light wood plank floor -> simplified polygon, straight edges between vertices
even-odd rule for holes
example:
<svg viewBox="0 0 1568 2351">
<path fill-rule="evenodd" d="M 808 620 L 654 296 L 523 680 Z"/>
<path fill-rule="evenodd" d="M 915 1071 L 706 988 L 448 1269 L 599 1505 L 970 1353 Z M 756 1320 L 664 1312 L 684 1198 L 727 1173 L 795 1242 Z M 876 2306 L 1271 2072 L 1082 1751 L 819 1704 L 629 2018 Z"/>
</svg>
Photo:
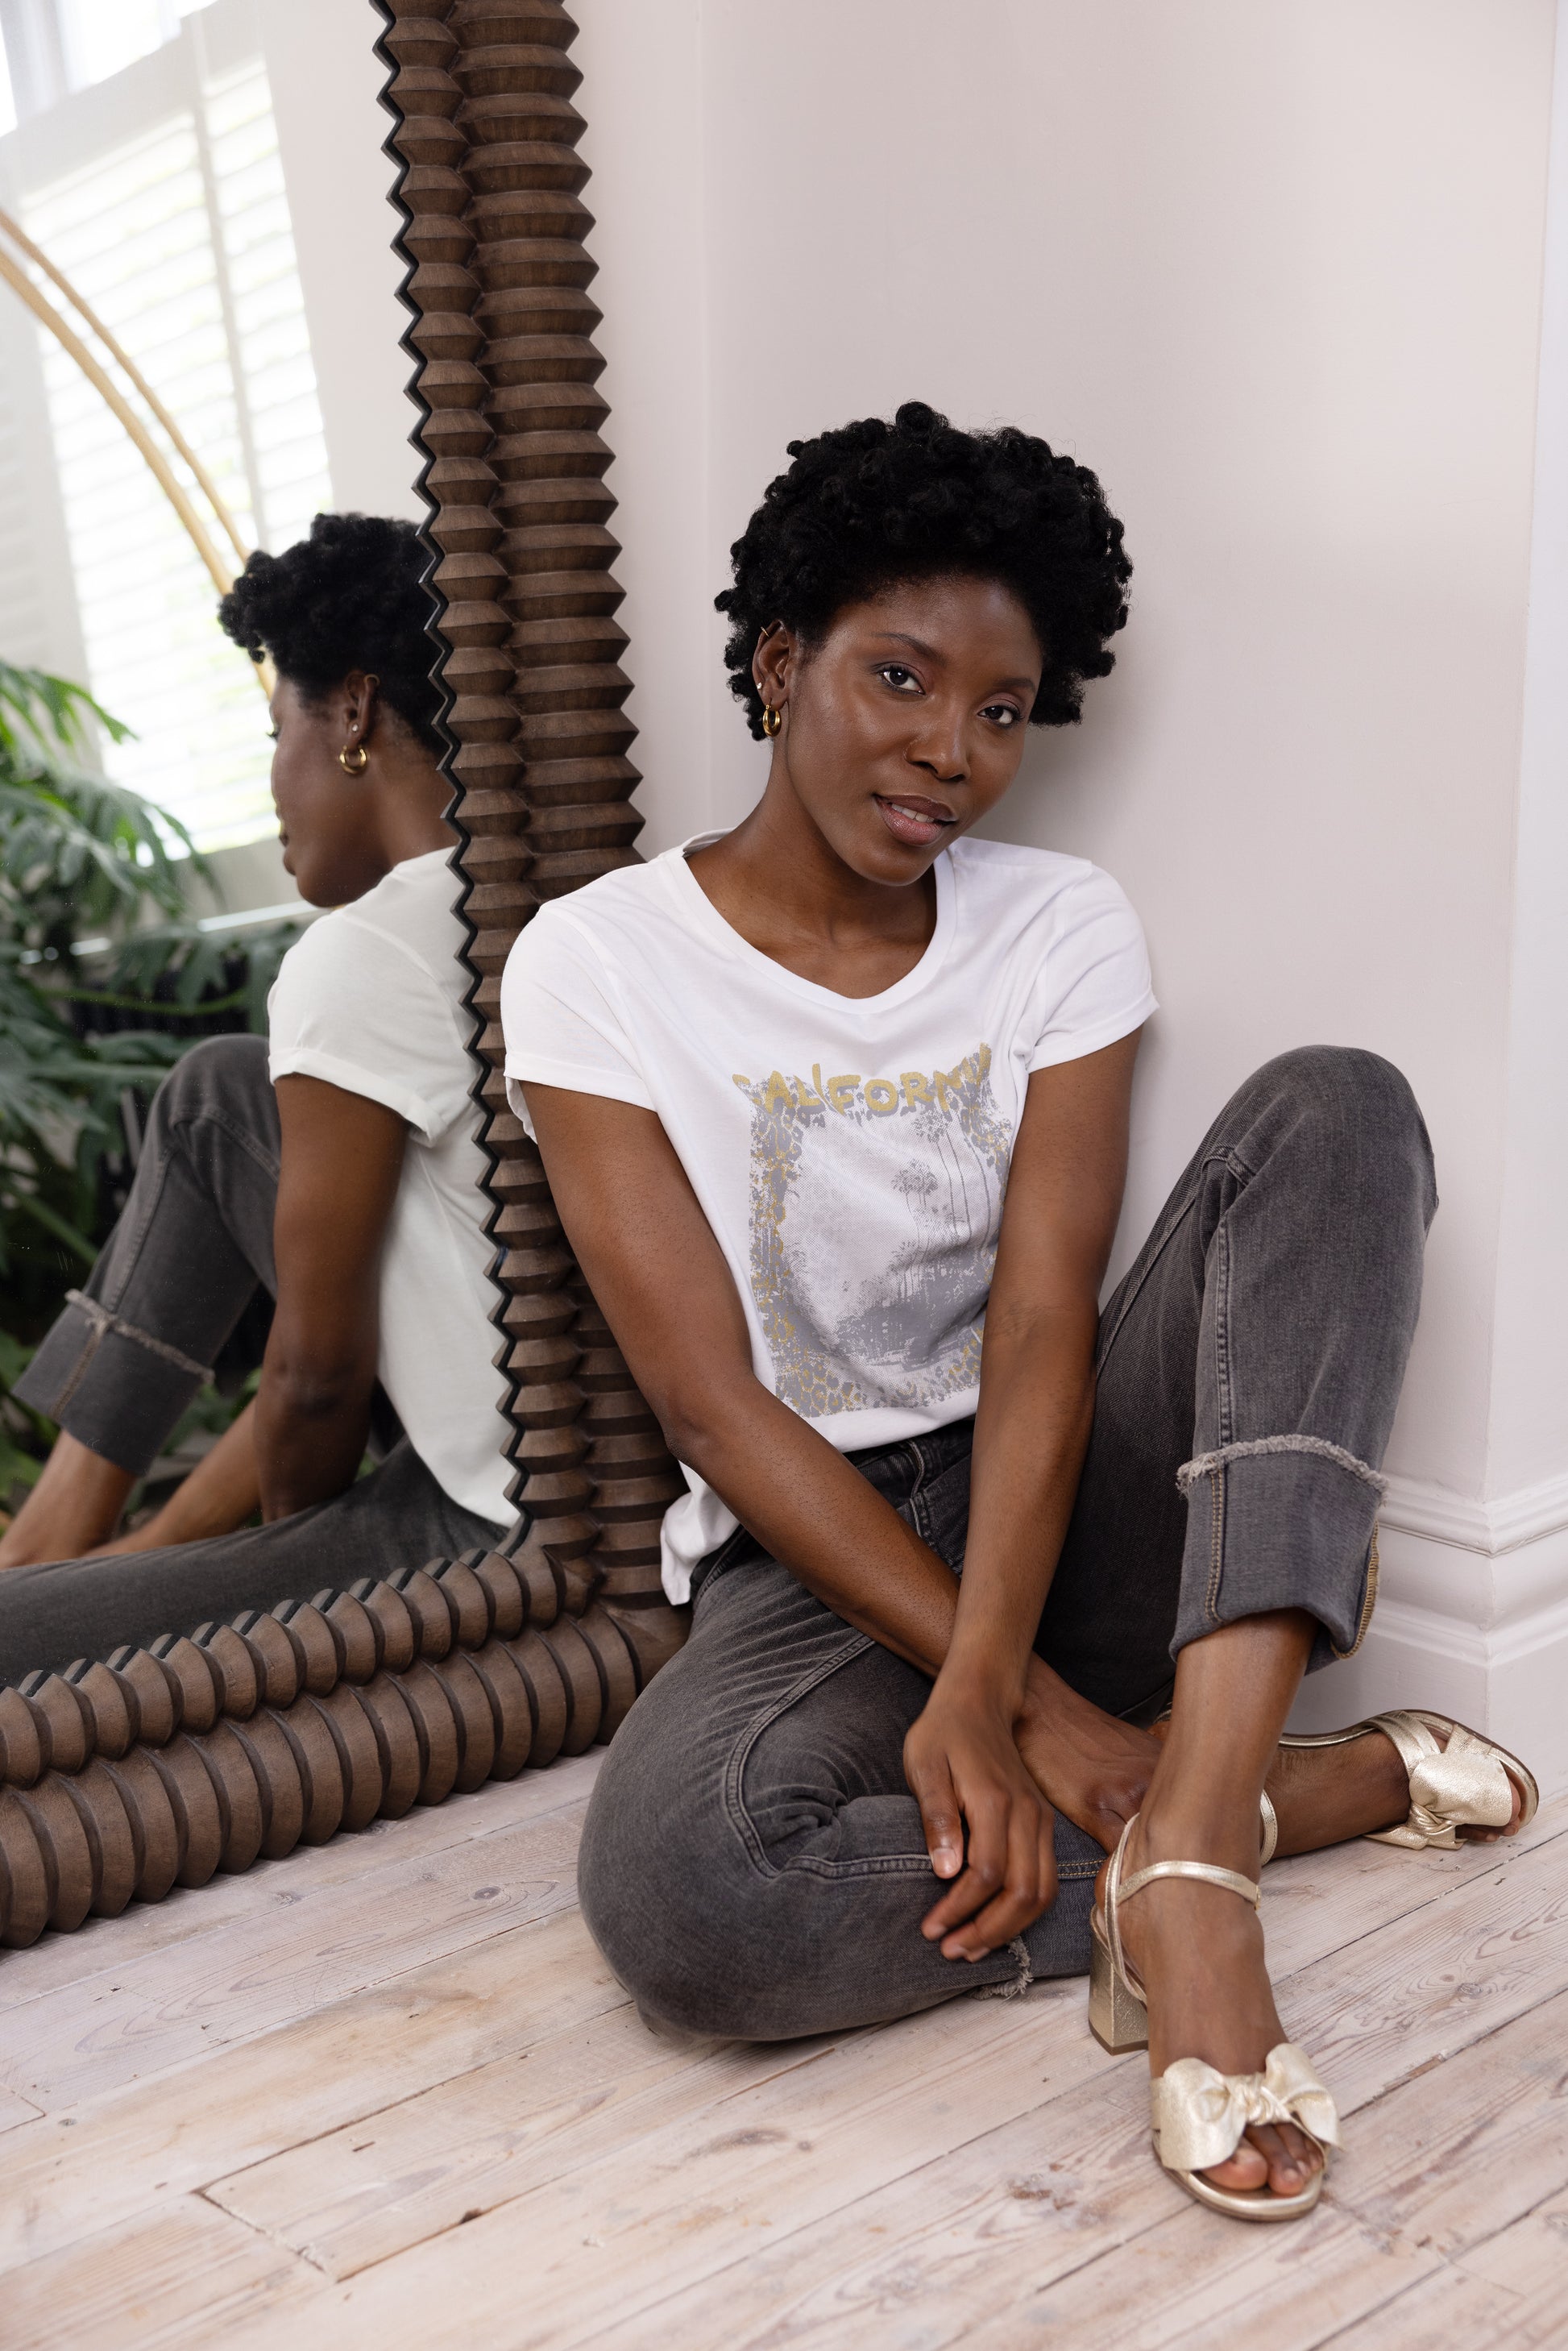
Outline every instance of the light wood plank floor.
<svg viewBox="0 0 1568 2351">
<path fill-rule="evenodd" d="M 681 2346 L 681 2351 L 939 2351 L 939 2346 L 1265 2346 L 1271 2351 L 1427 2351 L 1568 2343 L 1568 1799 L 1511 1846 L 1415 1857 L 1362 1844 L 1270 1870 L 1263 1911 L 1282 2011 L 1338 2094 L 1348 2144 L 1317 2216 L 1301 2227 L 1249 2230 L 1199 2210 L 1158 2172 L 1147 2145 L 1145 2061 L 1108 2061 L 1086 2035 L 1083 1984 L 1042 1985 L 1016 2002 L 966 2000 L 893 2028 L 792 2046 L 673 2048 L 645 2032 L 587 1937 L 572 1898 L 576 1835 L 597 1760 L 589 1757 L 0 1958 L 0 2325 L 2 2351 L 140 2351 L 142 2346 L 347 2351 L 516 2351 Z"/>
</svg>

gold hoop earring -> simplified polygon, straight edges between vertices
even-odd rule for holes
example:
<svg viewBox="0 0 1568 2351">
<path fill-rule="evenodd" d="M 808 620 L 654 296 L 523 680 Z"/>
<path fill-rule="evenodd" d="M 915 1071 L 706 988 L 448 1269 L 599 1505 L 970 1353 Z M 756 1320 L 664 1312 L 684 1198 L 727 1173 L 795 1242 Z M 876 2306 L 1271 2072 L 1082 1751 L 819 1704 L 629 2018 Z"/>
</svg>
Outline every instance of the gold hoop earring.
<svg viewBox="0 0 1568 2351">
<path fill-rule="evenodd" d="M 777 706 L 764 704 L 763 708 L 762 724 L 764 736 L 770 739 L 777 737 L 782 726 L 782 712 Z"/>
<path fill-rule="evenodd" d="M 347 774 L 357 776 L 363 773 L 368 762 L 368 751 L 364 743 L 350 747 L 345 746 L 337 755 L 340 766 Z"/>
</svg>

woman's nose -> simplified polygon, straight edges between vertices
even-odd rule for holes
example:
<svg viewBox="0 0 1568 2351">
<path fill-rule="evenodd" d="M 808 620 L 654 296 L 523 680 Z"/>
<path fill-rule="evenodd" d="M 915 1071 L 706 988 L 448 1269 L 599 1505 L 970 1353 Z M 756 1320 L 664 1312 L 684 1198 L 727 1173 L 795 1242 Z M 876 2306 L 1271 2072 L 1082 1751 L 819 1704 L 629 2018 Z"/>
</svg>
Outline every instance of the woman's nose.
<svg viewBox="0 0 1568 2351">
<path fill-rule="evenodd" d="M 927 768 L 936 779 L 948 783 L 961 783 L 968 777 L 969 766 L 962 720 L 944 721 L 932 717 L 910 744 L 908 755 L 912 764 Z"/>
</svg>

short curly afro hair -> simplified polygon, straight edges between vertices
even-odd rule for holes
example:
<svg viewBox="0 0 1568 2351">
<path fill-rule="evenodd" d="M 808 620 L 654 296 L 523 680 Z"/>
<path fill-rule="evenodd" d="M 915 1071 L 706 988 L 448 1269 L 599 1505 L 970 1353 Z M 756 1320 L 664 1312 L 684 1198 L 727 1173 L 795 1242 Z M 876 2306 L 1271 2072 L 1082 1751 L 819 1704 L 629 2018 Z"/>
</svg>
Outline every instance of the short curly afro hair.
<svg viewBox="0 0 1568 2351">
<path fill-rule="evenodd" d="M 217 609 L 222 628 L 257 662 L 269 654 L 279 672 L 311 701 L 318 701 L 357 669 L 377 675 L 382 699 L 426 746 L 438 752 L 444 747 L 436 724 L 443 698 L 431 675 L 438 650 L 428 632 L 436 613 L 435 600 L 421 581 L 430 560 L 411 523 L 357 513 L 316 515 L 308 537 L 277 555 L 255 551 Z"/>
<path fill-rule="evenodd" d="M 763 705 L 751 669 L 761 632 L 780 621 L 809 646 L 842 609 L 897 584 L 940 577 L 975 577 L 1002 582 L 1015 595 L 1032 620 L 1045 664 L 1030 722 L 1060 726 L 1078 721 L 1085 681 L 1107 674 L 1115 664 L 1106 642 L 1126 622 L 1131 565 L 1123 549 L 1123 531 L 1092 472 L 1016 427 L 965 433 L 923 402 L 902 404 L 893 420 L 864 419 L 787 445 L 793 465 L 771 483 L 732 554 L 734 584 L 714 601 L 732 623 L 724 652 L 732 691 L 746 707 L 753 736 L 763 737 Z"/>
</svg>

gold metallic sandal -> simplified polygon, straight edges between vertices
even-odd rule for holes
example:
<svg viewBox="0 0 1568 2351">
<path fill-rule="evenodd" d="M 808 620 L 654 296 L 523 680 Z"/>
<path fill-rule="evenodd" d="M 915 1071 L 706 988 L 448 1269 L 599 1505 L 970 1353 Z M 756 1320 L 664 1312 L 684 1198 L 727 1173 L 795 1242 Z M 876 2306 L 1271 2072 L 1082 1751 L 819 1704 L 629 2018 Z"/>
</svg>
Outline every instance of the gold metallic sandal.
<svg viewBox="0 0 1568 2351">
<path fill-rule="evenodd" d="M 1338 2117 L 1332 2095 L 1317 2079 L 1304 2050 L 1282 2042 L 1269 2053 L 1262 2074 L 1228 2076 L 1198 2058 L 1179 2059 L 1150 2083 L 1152 2130 L 1157 2158 L 1193 2199 L 1226 2215 L 1251 2221 L 1288 2220 L 1306 2216 L 1321 2196 L 1330 2148 L 1340 2146 Z M 1147 2008 L 1143 1990 L 1127 1963 L 1119 1931 L 1119 1904 L 1158 1878 L 1184 1878 L 1213 1884 L 1259 1907 L 1262 1889 L 1239 1873 L 1208 1864 L 1176 1861 L 1155 1863 L 1122 1881 L 1122 1864 L 1134 1823 L 1129 1820 L 1107 1870 L 1105 1908 L 1093 1910 L 1088 2022 L 1096 2038 L 1113 2054 L 1147 2046 Z M 1324 2155 L 1324 2164 L 1301 2192 L 1285 2198 L 1266 2188 L 1254 2190 L 1224 2189 L 1200 2175 L 1231 2159 L 1250 2125 L 1293 2123 Z"/>
<path fill-rule="evenodd" d="M 1399 1827 L 1371 1834 L 1370 1839 L 1412 1850 L 1457 1848 L 1462 1827 L 1507 1828 L 1512 1814 L 1513 1785 L 1521 1798 L 1520 1827 L 1529 1824 L 1539 1806 L 1537 1781 L 1523 1763 L 1501 1746 L 1443 1716 L 1420 1708 L 1383 1713 L 1334 1733 L 1282 1735 L 1279 1744 L 1285 1749 L 1317 1749 L 1345 1744 L 1375 1730 L 1383 1732 L 1397 1749 L 1409 1777 L 1410 1813 Z M 1438 1733 L 1447 1734 L 1447 1746 L 1440 1744 Z"/>
</svg>

